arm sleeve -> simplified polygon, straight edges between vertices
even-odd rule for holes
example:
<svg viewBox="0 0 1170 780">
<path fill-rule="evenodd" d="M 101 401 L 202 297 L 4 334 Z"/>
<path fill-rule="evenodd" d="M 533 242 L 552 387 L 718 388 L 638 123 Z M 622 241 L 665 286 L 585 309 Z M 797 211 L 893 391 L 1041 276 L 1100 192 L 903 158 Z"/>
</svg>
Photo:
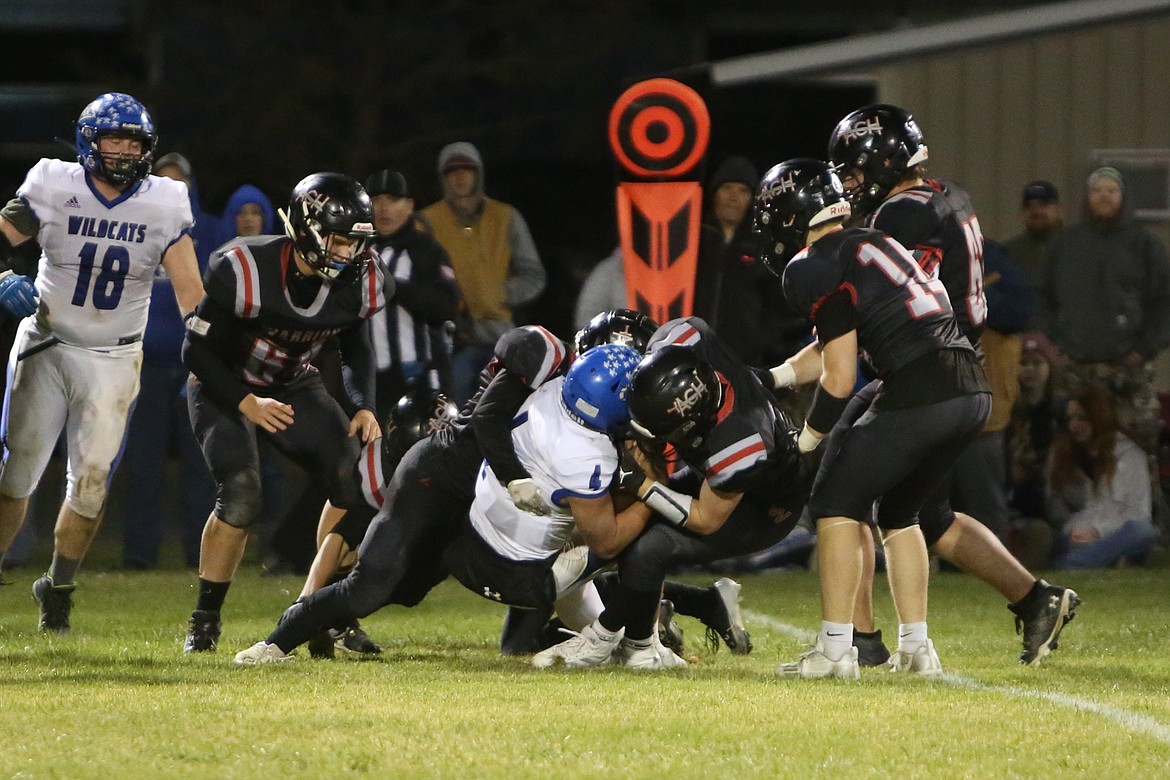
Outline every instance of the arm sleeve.
<svg viewBox="0 0 1170 780">
<path fill-rule="evenodd" d="M 516 454 L 511 436 L 512 421 L 525 399 L 533 392 L 521 379 L 502 368 L 488 385 L 472 414 L 471 423 L 484 458 L 500 482 L 505 485 L 516 479 L 522 479 L 530 476 L 520 462 Z"/>
<path fill-rule="evenodd" d="M 511 246 L 511 259 L 508 278 L 505 287 L 505 298 L 509 306 L 520 306 L 535 300 L 544 289 L 546 282 L 546 273 L 527 225 L 519 211 L 513 208 L 509 228 L 509 238 Z"/>
<path fill-rule="evenodd" d="M 239 404 L 251 391 L 246 384 L 235 376 L 228 365 L 220 356 L 230 353 L 230 346 L 243 338 L 240 323 L 232 314 L 214 301 L 205 297 L 198 306 L 193 317 L 188 321 L 182 349 L 183 362 L 201 382 L 212 399 L 229 409 L 236 410 Z"/>
<path fill-rule="evenodd" d="M 1135 444 L 1123 449 L 1119 447 L 1118 460 L 1113 478 L 1113 498 L 1119 508 L 1119 521 L 1138 520 L 1150 521 L 1152 517 L 1152 507 L 1151 484 L 1145 454 Z"/>
<path fill-rule="evenodd" d="M 444 321 L 453 320 L 458 314 L 462 295 L 447 253 L 439 243 L 429 240 L 427 251 L 416 259 L 417 265 L 409 279 L 394 278 L 397 286 L 393 303 L 403 306 L 413 316 L 433 326 L 441 325 Z"/>
<path fill-rule="evenodd" d="M 351 418 L 358 411 L 363 409 L 375 411 L 375 368 L 373 359 L 369 325 L 368 320 L 349 328 L 338 335 L 338 342 L 344 367 L 343 376 L 346 394 L 353 407 L 345 409 Z"/>
<path fill-rule="evenodd" d="M 821 344 L 825 344 L 842 335 L 856 329 L 857 325 L 857 316 L 851 296 L 846 290 L 837 290 L 822 300 L 814 313 L 814 320 L 817 332 L 817 337 Z"/>
</svg>

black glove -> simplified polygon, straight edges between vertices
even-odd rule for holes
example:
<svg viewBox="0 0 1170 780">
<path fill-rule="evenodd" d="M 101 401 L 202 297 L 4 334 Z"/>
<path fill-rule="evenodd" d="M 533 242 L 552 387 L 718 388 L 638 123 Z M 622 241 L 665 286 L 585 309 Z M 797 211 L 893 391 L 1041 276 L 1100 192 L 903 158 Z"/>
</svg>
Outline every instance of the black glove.
<svg viewBox="0 0 1170 780">
<path fill-rule="evenodd" d="M 647 477 L 631 452 L 623 447 L 620 451 L 620 459 L 615 486 L 640 498 L 641 488 Z"/>
</svg>

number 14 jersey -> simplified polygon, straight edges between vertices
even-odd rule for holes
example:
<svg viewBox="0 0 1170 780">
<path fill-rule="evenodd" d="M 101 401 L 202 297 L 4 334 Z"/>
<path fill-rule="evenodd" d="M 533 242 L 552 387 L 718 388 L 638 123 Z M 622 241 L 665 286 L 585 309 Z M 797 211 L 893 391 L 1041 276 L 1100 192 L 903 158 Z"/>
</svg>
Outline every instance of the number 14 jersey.
<svg viewBox="0 0 1170 780">
<path fill-rule="evenodd" d="M 875 229 L 847 228 L 828 234 L 797 254 L 786 267 L 783 278 L 784 293 L 790 305 L 813 320 L 822 344 L 855 328 L 859 343 L 879 376 L 886 378 L 926 354 L 943 350 L 960 350 L 975 355 L 972 346 L 960 332 L 943 283 L 927 274 L 901 244 Z"/>
<path fill-rule="evenodd" d="M 44 158 L 31 168 L 17 193 L 38 224 L 36 239 L 42 248 L 36 284 L 42 300 L 36 316 L 38 327 L 68 344 L 91 348 L 112 347 L 140 339 L 145 329 L 154 274 L 166 250 L 192 228 L 193 219 L 184 183 L 151 175 L 109 201 L 96 190 L 80 164 Z"/>
</svg>

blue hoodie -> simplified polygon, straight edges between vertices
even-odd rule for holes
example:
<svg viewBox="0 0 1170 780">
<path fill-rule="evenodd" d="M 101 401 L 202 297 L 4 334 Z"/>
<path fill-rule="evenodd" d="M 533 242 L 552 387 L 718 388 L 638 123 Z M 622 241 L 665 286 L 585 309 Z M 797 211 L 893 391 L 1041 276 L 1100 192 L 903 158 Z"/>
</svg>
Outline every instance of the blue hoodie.
<svg viewBox="0 0 1170 780">
<path fill-rule="evenodd" d="M 262 234 L 274 234 L 275 215 L 273 206 L 269 198 L 256 186 L 249 184 L 244 184 L 235 190 L 229 198 L 223 215 L 220 221 L 220 227 L 217 247 L 237 237 L 236 217 L 246 204 L 255 204 L 259 206 L 263 215 Z"/>
</svg>

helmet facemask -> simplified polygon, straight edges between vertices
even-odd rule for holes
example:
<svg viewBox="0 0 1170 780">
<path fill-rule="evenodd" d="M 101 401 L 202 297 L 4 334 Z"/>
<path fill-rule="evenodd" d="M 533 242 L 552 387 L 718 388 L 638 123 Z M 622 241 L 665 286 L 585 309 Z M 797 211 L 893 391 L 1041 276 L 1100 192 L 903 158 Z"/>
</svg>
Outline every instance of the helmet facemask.
<svg viewBox="0 0 1170 780">
<path fill-rule="evenodd" d="M 122 93 L 107 93 L 98 97 L 83 109 L 75 127 L 75 147 L 78 162 L 93 175 L 119 188 L 144 180 L 151 170 L 157 139 L 152 119 L 142 104 L 132 96 Z M 141 151 L 135 154 L 119 153 L 102 153 L 99 147 L 100 138 L 110 136 L 129 137 L 141 142 Z"/>
<path fill-rule="evenodd" d="M 298 185 L 290 202 L 288 215 L 282 209 L 278 212 L 284 224 L 286 234 L 293 242 L 296 250 L 317 276 L 330 283 L 346 282 L 354 278 L 370 260 L 369 244 L 375 233 L 368 197 L 357 182 L 338 174 L 317 174 L 304 180 Z"/>
</svg>

